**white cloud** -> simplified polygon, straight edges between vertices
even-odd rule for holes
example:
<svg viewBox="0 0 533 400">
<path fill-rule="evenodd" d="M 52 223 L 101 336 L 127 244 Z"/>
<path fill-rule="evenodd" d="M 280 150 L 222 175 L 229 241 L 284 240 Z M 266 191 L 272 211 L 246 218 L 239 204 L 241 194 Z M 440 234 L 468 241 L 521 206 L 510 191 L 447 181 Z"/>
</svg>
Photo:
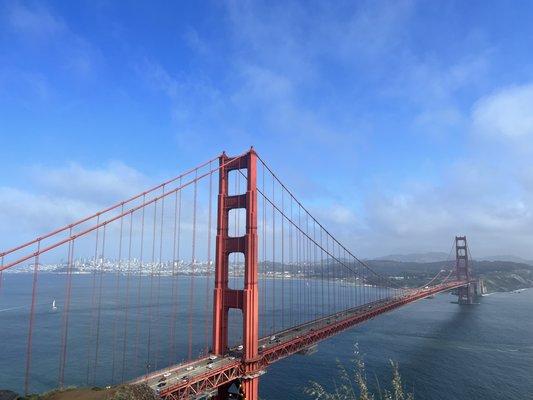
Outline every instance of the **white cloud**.
<svg viewBox="0 0 533 400">
<path fill-rule="evenodd" d="M 398 99 L 404 99 L 407 106 L 413 111 L 413 127 L 418 130 L 434 136 L 448 136 L 451 130 L 458 128 L 465 131 L 468 127 L 469 116 L 459 100 L 468 91 L 482 87 L 490 69 L 490 48 L 484 48 L 472 50 L 471 54 L 455 59 L 451 62 L 445 61 L 426 55 L 416 55 L 409 51 L 399 62 L 397 75 L 393 75 L 390 84 L 383 91 L 385 95 Z M 391 75 L 386 75 L 385 79 L 389 80 Z"/>
<path fill-rule="evenodd" d="M 474 129 L 480 133 L 490 135 L 499 135 L 509 138 L 520 138 L 533 136 L 533 84 L 527 84 L 527 85 L 507 87 L 479 100 L 474 106 L 472 116 Z"/>
<path fill-rule="evenodd" d="M 317 218 L 319 222 L 324 223 L 331 227 L 340 226 L 349 226 L 357 223 L 357 217 L 354 211 L 350 207 L 341 204 L 335 203 L 335 204 L 319 206 L 313 206 L 311 209 L 311 213 Z"/>
<path fill-rule="evenodd" d="M 199 55 L 204 56 L 210 54 L 210 49 L 208 43 L 200 37 L 197 31 L 192 28 L 188 28 L 184 35 L 184 39 L 188 46 Z"/>
<path fill-rule="evenodd" d="M 501 170 L 491 164 L 489 160 L 470 160 L 457 162 L 441 180 L 431 183 L 402 184 L 395 190 L 380 186 L 373 193 L 365 194 L 363 220 L 349 228 L 352 233 L 347 242 L 349 246 L 364 255 L 377 256 L 389 253 L 403 253 L 425 251 L 447 251 L 454 236 L 458 234 L 467 234 L 475 257 L 501 254 L 514 254 L 529 259 L 533 259 L 533 253 L 527 243 L 533 242 L 533 207 L 531 187 L 523 172 L 512 167 Z"/>
<path fill-rule="evenodd" d="M 141 191 L 146 184 L 147 179 L 140 173 L 134 169 L 120 162 L 110 162 L 105 167 L 90 169 L 76 163 L 71 163 L 64 167 L 51 169 L 36 167 L 33 168 L 33 178 L 39 187 L 43 189 L 46 193 L 69 197 L 74 196 L 85 201 L 93 203 L 99 203 L 113 201 L 124 198 Z"/>
<path fill-rule="evenodd" d="M 5 242 L 6 238 L 4 236 L 20 233 L 27 233 L 37 234 L 71 222 L 95 210 L 88 202 L 66 197 L 40 194 L 10 187 L 0 187 L 0 229 Z"/>
<path fill-rule="evenodd" d="M 320 24 L 321 28 L 332 34 L 328 46 L 335 57 L 340 57 L 351 64 L 358 63 L 364 63 L 366 58 L 373 60 L 383 56 L 387 53 L 402 53 L 397 50 L 406 36 L 405 27 L 409 22 L 415 9 L 413 1 L 379 1 L 361 2 L 355 7 L 353 12 L 348 14 L 346 19 L 340 23 L 335 23 L 337 19 L 333 17 L 328 25 Z M 345 7 L 341 4 L 340 8 Z"/>
<path fill-rule="evenodd" d="M 28 186 L 23 189 L 15 187 L 0 187 L 0 236 L 2 240 L 2 247 L 13 245 L 74 221 L 127 198 L 145 189 L 147 185 L 147 178 L 132 168 L 117 162 L 112 162 L 103 167 L 91 169 L 74 163 L 60 168 L 52 168 L 40 166 L 31 168 L 29 177 L 23 180 Z"/>
<path fill-rule="evenodd" d="M 31 8 L 26 7 L 19 3 L 14 3 L 8 11 L 8 23 L 11 28 L 18 33 L 35 36 L 36 37 L 49 36 L 64 32 L 66 29 L 64 22 L 59 18 L 51 14 L 49 11 L 42 7 Z"/>
<path fill-rule="evenodd" d="M 37 50 L 39 55 L 44 51 L 56 60 L 54 64 L 63 74 L 65 69 L 79 78 L 86 78 L 94 73 L 96 67 L 102 63 L 103 57 L 100 51 L 91 43 L 75 31 L 61 16 L 54 14 L 53 10 L 41 5 L 31 5 L 18 2 L 13 2 L 7 6 L 4 18 L 0 17 L 0 22 L 6 22 L 0 25 L 0 31 L 4 27 L 7 33 L 20 40 L 19 51 L 21 55 L 33 54 Z M 27 70 L 20 73 L 29 73 Z"/>
<path fill-rule="evenodd" d="M 379 256 L 385 253 L 444 250 L 455 234 L 466 234 L 469 238 L 474 256 L 488 256 L 498 254 L 515 254 L 527 259 L 533 259 L 530 243 L 533 242 L 533 184 L 530 147 L 533 130 L 533 84 L 503 88 L 475 102 L 469 123 L 474 128 L 464 136 L 465 153 L 449 167 L 443 177 L 425 184 L 414 178 L 415 182 L 399 184 L 394 189 L 380 185 L 371 195 L 365 195 L 364 226 L 360 224 L 353 227 L 354 247 L 366 254 Z M 445 87 L 454 88 L 453 80 L 444 79 L 441 83 L 448 82 Z M 518 145 L 501 146 L 501 139 Z M 470 73 L 460 78 L 462 82 Z"/>
<path fill-rule="evenodd" d="M 141 76 L 152 89 L 162 92 L 171 99 L 174 100 L 183 92 L 183 86 L 178 79 L 170 75 L 170 73 L 159 64 L 146 59 L 136 66 L 137 73 Z"/>
</svg>

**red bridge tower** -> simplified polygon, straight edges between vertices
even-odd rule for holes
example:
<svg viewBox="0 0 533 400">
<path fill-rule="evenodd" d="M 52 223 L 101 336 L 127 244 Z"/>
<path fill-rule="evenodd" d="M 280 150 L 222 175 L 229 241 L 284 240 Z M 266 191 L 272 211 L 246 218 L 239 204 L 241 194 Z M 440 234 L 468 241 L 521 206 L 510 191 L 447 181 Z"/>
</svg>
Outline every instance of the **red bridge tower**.
<svg viewBox="0 0 533 400">
<path fill-rule="evenodd" d="M 468 254 L 468 249 L 466 236 L 455 236 L 456 260 L 456 272 L 458 280 L 462 280 L 471 281 L 473 277 L 471 272 Z M 476 287 L 475 283 L 471 282 L 465 286 L 458 288 L 457 292 L 459 304 L 473 304 L 474 302 Z"/>
<path fill-rule="evenodd" d="M 217 227 L 214 302 L 213 337 L 213 352 L 217 355 L 223 355 L 228 349 L 228 313 L 230 308 L 242 310 L 243 318 L 243 367 L 246 378 L 242 382 L 243 389 L 247 400 L 258 400 L 258 387 L 260 371 L 258 352 L 259 327 L 258 302 L 258 256 L 257 221 L 257 200 L 256 173 L 257 156 L 253 148 L 249 152 L 239 157 L 231 158 L 224 153 L 219 158 L 220 164 Z M 231 253 L 243 253 L 245 268 L 243 290 L 237 290 L 229 288 L 229 257 Z M 246 209 L 246 232 L 244 236 L 238 237 L 230 237 L 228 228 L 229 222 L 229 211 L 236 209 Z M 229 172 L 234 170 L 246 170 L 247 184 L 246 194 L 228 195 L 228 182 Z M 218 399 L 223 400 L 228 398 L 229 384 L 219 388 Z"/>
</svg>

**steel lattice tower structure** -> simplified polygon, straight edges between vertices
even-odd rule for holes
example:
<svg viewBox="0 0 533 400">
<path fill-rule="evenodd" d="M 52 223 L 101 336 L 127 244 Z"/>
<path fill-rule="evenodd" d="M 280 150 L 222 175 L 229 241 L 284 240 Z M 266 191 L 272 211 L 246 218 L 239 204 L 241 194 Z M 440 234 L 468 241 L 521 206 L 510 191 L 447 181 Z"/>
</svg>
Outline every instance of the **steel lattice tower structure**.
<svg viewBox="0 0 533 400">
<path fill-rule="evenodd" d="M 472 281 L 472 277 L 469 260 L 468 251 L 467 240 L 466 236 L 455 236 L 456 260 L 456 272 L 458 280 Z M 462 287 L 458 288 L 458 300 L 459 304 L 473 304 L 475 295 L 474 291 L 476 286 L 472 283 L 470 283 Z"/>
<path fill-rule="evenodd" d="M 258 400 L 258 387 L 260 371 L 258 352 L 259 326 L 258 291 L 258 249 L 257 226 L 257 189 L 256 185 L 257 167 L 257 156 L 253 148 L 248 153 L 233 159 L 223 153 L 219 159 L 220 164 L 217 227 L 214 302 L 213 337 L 213 352 L 217 355 L 223 355 L 228 349 L 228 314 L 230 309 L 241 309 L 243 316 L 243 369 L 246 375 L 242 382 L 245 395 L 247 400 Z M 244 257 L 245 270 L 244 275 L 244 285 L 242 290 L 230 289 L 229 284 L 229 256 L 233 253 L 242 253 Z M 236 237 L 229 237 L 229 211 L 244 208 L 246 212 L 246 232 L 244 236 Z M 246 193 L 232 195 L 228 195 L 228 184 L 229 172 L 234 170 L 246 170 L 247 186 Z M 219 388 L 218 400 L 227 399 L 229 384 Z"/>
</svg>

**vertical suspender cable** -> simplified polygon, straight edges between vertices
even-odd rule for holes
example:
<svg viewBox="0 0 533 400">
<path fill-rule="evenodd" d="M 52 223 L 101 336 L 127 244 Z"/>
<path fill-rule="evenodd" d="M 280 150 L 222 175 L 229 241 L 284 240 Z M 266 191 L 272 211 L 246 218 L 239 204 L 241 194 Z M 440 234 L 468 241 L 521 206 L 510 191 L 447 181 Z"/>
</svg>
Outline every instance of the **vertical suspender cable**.
<svg viewBox="0 0 533 400">
<path fill-rule="evenodd" d="M 333 291 L 332 295 L 333 305 L 333 312 L 337 312 L 337 286 L 338 270 L 337 261 L 335 255 L 335 243 L 336 242 L 332 241 L 332 249 L 331 253 L 333 258 L 332 263 L 333 261 L 333 273 L 334 273 L 332 285 L 333 285 Z"/>
<path fill-rule="evenodd" d="M 345 301 L 345 309 L 346 309 L 350 308 L 351 304 L 351 288 L 350 284 L 351 278 L 351 272 L 346 269 L 345 270 L 345 283 L 344 287 Z M 348 264 L 349 266 L 350 264 L 346 255 L 347 253 L 345 248 L 343 248 L 343 262 Z"/>
<path fill-rule="evenodd" d="M 342 310 L 344 309 L 344 288 L 343 286 L 344 282 L 345 268 L 339 268 L 340 272 L 339 291 L 339 309 Z M 340 266 L 342 265 L 342 261 L 341 257 L 342 249 L 339 243 L 338 250 L 338 257 Z"/>
<path fill-rule="evenodd" d="M 192 359 L 192 342 L 193 334 L 192 327 L 193 301 L 194 281 L 196 249 L 196 229 L 197 207 L 197 199 L 198 171 L 196 168 L 195 172 L 194 189 L 193 212 L 193 219 L 192 242 L 191 267 L 190 275 L 191 277 L 190 281 L 189 302 L 189 312 L 188 335 L 189 333 L 188 344 L 189 347 L 188 352 L 188 360 Z"/>
<path fill-rule="evenodd" d="M 354 259 L 354 264 L 356 267 L 355 294 L 355 306 L 359 306 L 360 304 L 360 274 L 361 276 L 360 270 L 360 266 L 357 264 L 355 264 L 355 260 Z"/>
<path fill-rule="evenodd" d="M 205 306 L 205 333 L 205 349 L 206 355 L 209 351 L 209 302 L 208 300 L 210 296 L 210 276 L 209 278 L 211 267 L 211 244 L 212 222 L 212 172 L 209 176 L 209 189 L 208 193 L 209 197 L 208 202 L 208 216 L 207 239 L 207 272 L 206 283 Z M 211 171 L 211 162 L 208 167 Z"/>
<path fill-rule="evenodd" d="M 155 266 L 155 246 L 156 238 L 157 216 L 157 199 L 154 203 L 153 217 L 152 238 L 151 267 L 150 265 L 150 287 L 149 291 L 148 314 L 149 314 L 148 319 L 147 347 L 146 371 L 148 375 L 148 373 L 151 369 L 151 346 L 152 336 L 153 314 L 152 307 L 153 309 L 153 282 Z"/>
<path fill-rule="evenodd" d="M 282 319 L 281 326 L 283 330 L 285 327 L 285 303 L 284 299 L 285 293 L 285 284 L 284 280 L 285 270 L 285 260 L 284 255 L 285 251 L 284 242 L 284 218 L 281 214 L 281 299 Z M 285 211 L 284 206 L 284 191 L 282 187 L 281 194 L 282 196 L 281 201 L 281 205 L 282 213 L 286 212 Z"/>
<path fill-rule="evenodd" d="M 325 312 L 324 291 L 324 265 L 323 258 L 324 260 L 323 239 L 323 231 L 324 230 L 320 229 L 320 247 L 321 251 L 320 255 L 320 259 L 321 281 L 321 312 L 323 316 Z"/>
<path fill-rule="evenodd" d="M 275 327 L 276 323 L 275 319 L 277 314 L 275 305 L 276 295 L 276 271 L 275 264 L 276 260 L 275 253 L 275 205 L 274 207 L 275 201 L 275 181 L 273 177 L 272 182 L 272 273 L 273 277 L 272 306 L 272 334 L 276 331 Z"/>
<path fill-rule="evenodd" d="M 105 254 L 106 238 L 107 224 L 104 224 L 103 228 L 102 243 L 102 251 L 100 264 L 99 279 L 99 286 L 98 290 L 96 330 L 95 349 L 95 353 L 93 371 L 93 384 L 97 383 L 96 382 L 98 365 L 98 361 L 100 338 L 101 312 L 101 308 L 103 285 L 104 266 L 105 260 Z"/>
<path fill-rule="evenodd" d="M 36 254 L 34 258 L 34 267 L 32 287 L 32 296 L 30 312 L 29 320 L 28 335 L 26 353 L 25 381 L 24 385 L 25 389 L 25 394 L 27 395 L 29 391 L 29 377 L 31 365 L 32 349 L 32 345 L 33 327 L 35 311 L 37 288 L 37 282 L 39 267 L 39 259 L 41 242 L 40 239 L 37 243 L 37 249 Z"/>
<path fill-rule="evenodd" d="M 336 311 L 336 284 L 337 268 L 336 261 L 334 244 L 335 244 L 330 235 L 328 233 L 328 241 L 330 245 L 330 255 L 332 268 L 331 291 L 331 302 L 332 312 L 335 313 Z"/>
<path fill-rule="evenodd" d="M 120 300 L 119 289 L 120 291 L 120 277 L 122 273 L 121 269 L 122 265 L 122 246 L 123 234 L 124 216 L 120 220 L 119 244 L 116 276 L 115 287 L 115 315 L 112 323 L 113 327 L 112 356 L 112 364 L 111 383 L 115 383 L 115 375 L 116 353 L 117 327 L 118 316 Z M 124 211 L 124 204 L 121 207 L 121 215 Z"/>
<path fill-rule="evenodd" d="M 335 279 L 334 290 L 335 294 L 334 299 L 335 311 L 333 312 L 338 312 L 340 308 L 339 305 L 339 282 L 340 278 L 341 270 L 339 267 L 338 251 L 338 244 L 332 236 L 333 251 L 332 256 L 334 257 L 335 263 Z"/>
<path fill-rule="evenodd" d="M 307 280 L 306 285 L 307 289 L 307 320 L 311 319 L 312 314 L 311 309 L 312 297 L 310 277 L 311 273 L 311 242 L 309 238 L 310 237 L 309 230 L 309 213 L 306 213 L 306 241 L 307 245 L 306 247 L 307 269 Z"/>
<path fill-rule="evenodd" d="M 93 262 L 93 276 L 92 285 L 91 308 L 91 323 L 89 331 L 87 350 L 87 361 L 86 380 L 86 384 L 89 385 L 90 381 L 91 364 L 92 356 L 92 341 L 94 333 L 95 316 L 96 294 L 96 285 L 98 268 L 97 267 L 98 248 L 99 242 L 99 230 L 97 227 L 95 235 L 95 246 Z M 100 215 L 98 215 L 96 220 L 97 226 L 99 225 Z"/>
<path fill-rule="evenodd" d="M 367 304 L 369 301 L 369 291 L 368 276 L 368 272 L 365 267 L 363 270 L 364 272 L 364 304 Z"/>
<path fill-rule="evenodd" d="M 328 314 L 331 314 L 331 304 L 332 304 L 330 296 L 330 290 L 331 272 L 329 256 L 329 236 L 326 231 L 326 254 L 327 278 L 327 298 Z"/>
<path fill-rule="evenodd" d="M 312 304 L 312 309 L 314 309 L 314 319 L 318 319 L 317 310 L 318 312 L 317 301 L 316 290 L 315 285 L 315 281 L 316 255 L 317 248 L 316 243 L 316 225 L 314 221 L 312 221 L 313 227 L 312 232 L 313 238 L 312 236 L 311 253 L 311 282 Z"/>
<path fill-rule="evenodd" d="M 129 306 L 131 271 L 131 256 L 132 244 L 133 222 L 133 212 L 130 212 L 129 234 L 128 249 L 128 259 L 127 268 L 126 289 L 125 297 L 124 316 L 123 342 L 122 351 L 122 359 L 121 378 L 121 382 L 124 382 L 125 372 L 126 350 L 127 334 L 129 310 Z"/>
<path fill-rule="evenodd" d="M 67 273 L 67 281 L 65 297 L 65 303 L 63 309 L 63 327 L 61 343 L 61 351 L 62 351 L 60 359 L 59 376 L 59 387 L 62 388 L 64 383 L 64 377 L 67 353 L 68 336 L 69 316 L 70 304 L 71 300 L 72 278 L 73 259 L 74 247 L 74 240 L 69 241 Z M 72 236 L 72 227 L 69 231 L 69 236 Z"/>
<path fill-rule="evenodd" d="M 267 301 L 267 286 L 268 282 L 266 276 L 267 278 L 267 250 L 266 227 L 266 215 L 267 209 L 264 196 L 265 192 L 265 167 L 266 166 L 262 165 L 262 227 L 262 244 L 263 266 L 263 273 L 262 308 L 262 320 L 264 321 L 262 325 L 263 329 L 263 335 L 266 335 L 267 329 L 266 305 Z"/>
<path fill-rule="evenodd" d="M 262 316 L 260 321 L 264 321 L 262 324 L 262 331 L 265 336 L 267 332 L 267 314 L 266 310 L 267 288 L 268 281 L 267 280 L 267 258 L 266 251 L 267 253 L 266 238 L 266 203 L 264 195 L 265 191 L 265 167 L 262 163 L 262 176 L 263 176 L 261 185 L 263 189 L 262 201 L 263 215 L 261 230 L 262 232 L 261 244 L 263 249 L 262 254 L 263 252 L 263 289 L 261 305 L 263 311 Z"/>
<path fill-rule="evenodd" d="M 311 228 L 308 222 L 308 229 L 306 233 L 307 234 L 308 254 L 308 282 L 307 286 L 308 292 L 308 318 L 309 320 L 313 319 L 314 315 L 313 308 L 314 301 L 313 280 L 313 244 L 311 234 Z"/>
<path fill-rule="evenodd" d="M 302 284 L 303 278 L 302 274 L 303 268 L 302 268 L 301 245 L 301 207 L 298 203 L 298 218 L 297 243 L 297 252 L 298 278 L 298 324 L 302 324 L 302 307 L 303 309 L 302 300 Z"/>
<path fill-rule="evenodd" d="M 165 203 L 165 197 L 162 197 L 161 204 L 160 227 L 159 260 L 158 259 L 157 281 L 156 304 L 156 320 L 155 324 L 156 328 L 156 338 L 155 365 L 155 369 L 157 369 L 159 360 L 160 340 L 162 329 L 160 329 L 160 306 L 161 284 L 161 278 L 163 266 L 163 253 L 164 231 Z M 165 185 L 163 185 L 162 192 L 164 196 L 165 190 Z"/>
<path fill-rule="evenodd" d="M 175 218 L 175 229 L 174 227 L 175 234 L 174 241 L 175 247 L 175 251 L 173 256 L 175 261 L 176 269 L 178 269 L 180 261 L 181 229 L 182 198 L 181 190 L 175 193 L 180 196 L 176 198 L 177 204 L 175 204 L 175 209 L 177 213 L 177 218 Z M 177 357 L 175 350 L 175 344 L 176 338 L 175 336 L 177 320 L 177 315 L 179 308 L 179 292 L 178 294 L 179 285 L 178 274 L 176 274 L 175 280 L 177 288 L 176 289 L 174 303 L 174 308 L 172 326 L 172 331 L 173 333 L 171 338 L 172 342 L 171 349 L 171 357 Z M 179 186 L 181 187 L 182 183 L 181 177 Z"/>
<path fill-rule="evenodd" d="M 291 195 L 290 200 L 290 214 L 289 235 L 289 260 L 291 280 L 290 283 L 290 289 L 289 293 L 290 297 L 290 306 L 289 310 L 290 314 L 290 323 L 292 327 L 294 325 L 293 314 L 294 303 L 293 300 L 293 292 L 295 288 L 294 282 L 295 274 L 295 269 L 293 257 L 293 200 Z"/>
<path fill-rule="evenodd" d="M 145 214 L 146 206 L 143 206 L 141 216 L 141 231 L 140 244 L 139 267 L 138 269 L 139 273 L 139 277 L 137 289 L 136 310 L 136 317 L 135 340 L 135 365 L 136 369 L 139 369 L 139 343 L 140 337 L 141 303 L 142 282 L 143 272 L 144 265 L 143 267 L 144 258 L 143 260 L 144 250 L 144 238 L 145 218 Z M 143 204 L 145 204 L 145 195 L 143 195 Z"/>
<path fill-rule="evenodd" d="M 351 288 L 352 297 L 351 306 L 352 308 L 356 306 L 357 304 L 357 265 L 355 264 L 353 259 L 349 253 L 348 255 L 349 257 L 353 266 L 354 271 L 353 280 Z"/>
<path fill-rule="evenodd" d="M 175 356 L 175 324 L 177 311 L 177 303 L 176 299 L 177 295 L 177 269 L 176 248 L 177 232 L 178 210 L 178 196 L 181 191 L 176 191 L 174 198 L 174 217 L 173 240 L 172 263 L 172 274 L 171 278 L 172 282 L 171 293 L 171 300 L 172 308 L 170 322 L 169 343 L 168 364 L 172 364 Z"/>
</svg>

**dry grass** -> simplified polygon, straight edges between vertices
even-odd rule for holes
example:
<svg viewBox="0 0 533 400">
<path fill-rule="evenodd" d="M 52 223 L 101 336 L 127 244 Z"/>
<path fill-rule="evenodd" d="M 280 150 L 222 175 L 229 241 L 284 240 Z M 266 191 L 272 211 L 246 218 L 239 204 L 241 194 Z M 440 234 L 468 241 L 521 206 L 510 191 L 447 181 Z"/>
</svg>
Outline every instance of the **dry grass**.
<svg viewBox="0 0 533 400">
<path fill-rule="evenodd" d="M 147 385 L 123 385 L 108 389 L 96 388 L 70 388 L 62 390 L 56 390 L 46 393 L 38 395 L 31 395 L 23 398 L 20 400 L 106 400 L 159 400 L 158 396 Z"/>
<path fill-rule="evenodd" d="M 381 389 L 378 381 L 378 389 L 377 393 L 371 393 L 368 388 L 364 362 L 360 354 L 356 344 L 354 353 L 353 366 L 349 370 L 337 360 L 339 373 L 337 378 L 332 380 L 332 389 L 327 388 L 317 382 L 310 382 L 310 386 L 305 389 L 305 393 L 315 400 L 414 400 L 413 394 L 405 392 L 400 376 L 398 364 L 390 361 L 392 372 L 391 389 Z"/>
</svg>

